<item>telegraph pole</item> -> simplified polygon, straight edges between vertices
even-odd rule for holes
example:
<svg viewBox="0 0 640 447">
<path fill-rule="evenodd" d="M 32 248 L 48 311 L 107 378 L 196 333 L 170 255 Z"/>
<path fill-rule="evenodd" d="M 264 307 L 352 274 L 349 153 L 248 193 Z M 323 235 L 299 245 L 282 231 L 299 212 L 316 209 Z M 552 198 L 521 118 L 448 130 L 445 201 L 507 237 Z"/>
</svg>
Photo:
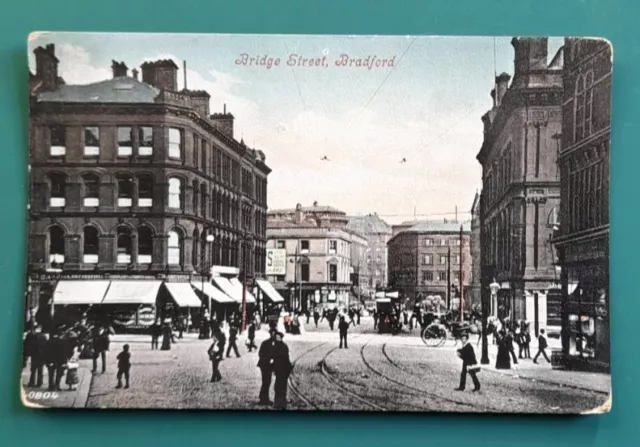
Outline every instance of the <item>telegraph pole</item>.
<svg viewBox="0 0 640 447">
<path fill-rule="evenodd" d="M 246 226 L 244 230 L 243 251 L 243 285 L 242 308 L 241 333 L 245 332 L 246 326 L 246 308 L 247 298 L 246 294 L 247 288 L 247 265 L 248 267 L 247 258 L 247 237 Z"/>
<path fill-rule="evenodd" d="M 447 310 L 451 310 L 453 306 L 452 305 L 451 282 L 451 277 L 450 279 L 451 271 L 451 249 L 449 244 L 448 248 L 447 263 L 447 298 L 448 296 L 447 303 Z"/>
<path fill-rule="evenodd" d="M 464 312 L 463 297 L 463 238 L 463 225 L 461 224 L 460 228 L 459 251 L 460 262 L 459 263 L 459 286 L 460 302 L 459 306 L 460 312 L 460 322 L 464 321 L 463 310 Z"/>
</svg>

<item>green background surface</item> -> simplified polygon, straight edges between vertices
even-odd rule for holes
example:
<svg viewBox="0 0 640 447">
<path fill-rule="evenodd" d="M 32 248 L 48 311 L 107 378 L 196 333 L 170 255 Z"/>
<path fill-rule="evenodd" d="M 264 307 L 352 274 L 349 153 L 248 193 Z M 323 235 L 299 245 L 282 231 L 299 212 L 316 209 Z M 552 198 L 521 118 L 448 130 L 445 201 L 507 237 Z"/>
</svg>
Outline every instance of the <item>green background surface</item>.
<svg viewBox="0 0 640 447">
<path fill-rule="evenodd" d="M 637 0 L 601 1 L 593 0 L 481 1 L 477 0 L 385 1 L 267 1 L 161 0 L 54 1 L 18 0 L 4 3 L 0 15 L 0 166 L 1 224 L 0 275 L 0 444 L 14 446 L 84 445 L 124 447 L 130 445 L 309 445 L 338 446 L 441 445 L 498 446 L 637 445 L 640 414 L 638 331 L 640 300 L 637 295 L 638 273 L 638 183 L 640 100 L 640 37 L 639 30 L 640 4 Z M 614 45 L 611 193 L 611 296 L 613 379 L 613 412 L 602 416 L 562 417 L 441 415 L 308 414 L 130 411 L 39 411 L 22 408 L 19 398 L 19 365 L 25 265 L 28 131 L 26 40 L 29 32 L 34 31 L 121 31 L 217 33 L 488 35 L 582 35 L 607 37 Z"/>
</svg>

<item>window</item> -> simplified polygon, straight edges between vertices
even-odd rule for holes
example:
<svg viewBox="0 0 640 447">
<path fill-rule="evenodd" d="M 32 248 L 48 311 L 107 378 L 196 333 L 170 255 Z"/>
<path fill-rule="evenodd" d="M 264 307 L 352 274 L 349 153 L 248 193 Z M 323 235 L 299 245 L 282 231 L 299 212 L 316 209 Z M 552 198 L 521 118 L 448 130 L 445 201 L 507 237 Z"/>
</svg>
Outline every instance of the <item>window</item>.
<svg viewBox="0 0 640 447">
<path fill-rule="evenodd" d="M 50 185 L 50 207 L 64 207 L 66 202 L 65 200 L 66 192 L 66 177 L 62 174 L 53 173 L 49 175 Z"/>
<path fill-rule="evenodd" d="M 182 181 L 178 178 L 173 177 L 169 179 L 168 204 L 169 208 L 182 209 Z"/>
<path fill-rule="evenodd" d="M 84 156 L 89 157 L 95 157 L 99 155 L 99 139 L 100 141 L 99 128 L 97 127 L 94 126 L 90 127 L 84 127 Z"/>
<path fill-rule="evenodd" d="M 151 264 L 152 260 L 153 242 L 153 236 L 150 227 L 143 226 L 138 229 L 138 249 L 137 264 Z"/>
<path fill-rule="evenodd" d="M 128 176 L 121 176 L 117 178 L 118 194 L 117 207 L 132 207 L 134 183 L 132 178 Z"/>
<path fill-rule="evenodd" d="M 132 239 L 130 230 L 126 227 L 117 227 L 117 264 L 130 264 L 132 260 Z"/>
<path fill-rule="evenodd" d="M 454 283 L 458 283 L 460 280 L 460 272 L 456 271 L 457 272 L 453 272 L 453 281 Z"/>
<path fill-rule="evenodd" d="M 153 196 L 154 180 L 152 176 L 148 175 L 139 175 L 138 178 L 138 206 L 142 208 L 152 207 L 153 203 Z"/>
<path fill-rule="evenodd" d="M 455 255 L 455 262 L 454 260 L 455 265 L 459 265 L 461 259 L 459 254 Z"/>
<path fill-rule="evenodd" d="M 309 281 L 310 271 L 310 267 L 308 263 L 302 263 L 300 267 L 301 277 L 301 281 Z"/>
<path fill-rule="evenodd" d="M 447 281 L 447 272 L 445 271 L 439 271 L 438 274 L 438 281 L 443 282 L 443 281 Z"/>
<path fill-rule="evenodd" d="M 169 128 L 169 158 L 182 159 L 182 130 L 175 128 Z"/>
<path fill-rule="evenodd" d="M 198 168 L 198 163 L 200 159 L 199 156 L 199 139 L 198 137 L 194 132 L 193 137 L 193 164 L 195 168 Z M 199 167 L 202 169 L 202 166 Z"/>
<path fill-rule="evenodd" d="M 285 247 L 285 241 L 283 240 L 277 240 L 276 243 L 276 248 L 280 249 L 284 249 Z"/>
<path fill-rule="evenodd" d="M 206 216 L 206 212 L 207 198 L 206 184 L 202 182 L 200 190 L 200 202 L 201 214 L 204 218 Z"/>
<path fill-rule="evenodd" d="M 593 71 L 590 71 L 585 74 L 580 75 L 576 80 L 574 122 L 574 142 L 577 142 L 591 135 L 592 129 L 593 77 Z"/>
<path fill-rule="evenodd" d="M 276 275 L 276 282 L 284 282 L 285 280 L 285 275 Z"/>
<path fill-rule="evenodd" d="M 49 229 L 49 264 L 63 264 L 64 262 L 65 245 L 64 238 L 64 231 L 58 226 L 54 226 Z"/>
<path fill-rule="evenodd" d="M 439 260 L 439 264 L 442 265 L 446 265 L 447 263 L 447 256 L 443 255 L 440 255 Z"/>
<path fill-rule="evenodd" d="M 458 238 L 456 239 L 451 239 L 450 241 L 451 245 L 460 246 L 460 239 Z"/>
<path fill-rule="evenodd" d="M 207 162 L 206 141 L 202 140 L 200 157 L 201 155 L 201 164 L 200 168 L 202 172 L 207 172 Z M 198 138 L 199 137 L 195 137 L 196 142 Z"/>
<path fill-rule="evenodd" d="M 434 243 L 433 239 L 425 239 L 424 241 L 424 245 L 426 246 L 430 246 L 434 245 Z"/>
<path fill-rule="evenodd" d="M 329 264 L 329 281 L 332 282 L 337 282 L 337 267 L 339 267 L 335 264 Z"/>
<path fill-rule="evenodd" d="M 138 156 L 151 156 L 153 152 L 153 128 L 146 126 L 138 127 Z"/>
<path fill-rule="evenodd" d="M 117 127 L 118 147 L 118 156 L 132 156 L 132 127 Z"/>
<path fill-rule="evenodd" d="M 62 126 L 54 126 L 50 128 L 50 156 L 64 156 L 66 153 L 66 128 Z"/>
<path fill-rule="evenodd" d="M 178 232 L 174 231 L 170 231 L 168 235 L 168 252 L 167 261 L 169 265 L 180 265 L 181 263 L 182 252 L 181 243 L 181 238 Z"/>
<path fill-rule="evenodd" d="M 329 243 L 329 253 L 332 254 L 336 254 L 337 252 L 337 241 L 335 240 L 330 240 Z"/>
<path fill-rule="evenodd" d="M 422 281 L 425 282 L 432 282 L 433 280 L 433 272 L 431 271 L 423 271 L 422 274 Z"/>
<path fill-rule="evenodd" d="M 447 244 L 447 240 L 445 239 L 441 239 L 440 241 L 440 245 L 442 246 L 446 246 Z"/>
<path fill-rule="evenodd" d="M 300 244 L 301 248 L 301 253 L 308 253 L 309 251 L 309 241 L 307 240 L 302 240 Z"/>
<path fill-rule="evenodd" d="M 99 239 L 98 230 L 94 227 L 88 226 L 83 229 L 83 263 L 94 264 L 98 263 L 99 244 L 98 243 Z"/>
<path fill-rule="evenodd" d="M 84 176 L 83 177 L 84 194 L 83 201 L 83 206 L 88 207 L 99 207 L 99 181 L 98 177 L 94 175 L 89 174 Z"/>
<path fill-rule="evenodd" d="M 422 264 L 425 265 L 431 265 L 433 262 L 433 256 L 429 254 L 425 254 L 424 256 L 423 254 L 423 260 Z"/>
</svg>

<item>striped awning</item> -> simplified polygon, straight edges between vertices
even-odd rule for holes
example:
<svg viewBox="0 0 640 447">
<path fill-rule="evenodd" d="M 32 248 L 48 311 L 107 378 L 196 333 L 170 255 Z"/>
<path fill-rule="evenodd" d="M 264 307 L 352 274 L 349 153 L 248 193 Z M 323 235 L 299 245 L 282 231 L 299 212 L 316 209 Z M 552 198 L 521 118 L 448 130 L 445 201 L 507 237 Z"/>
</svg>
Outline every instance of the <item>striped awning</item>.
<svg viewBox="0 0 640 447">
<path fill-rule="evenodd" d="M 238 282 L 238 286 L 232 284 L 230 280 L 224 277 L 213 277 L 213 281 L 216 286 L 227 295 L 233 299 L 237 303 L 242 303 L 243 297 L 242 285 Z M 247 290 L 246 301 L 248 303 L 255 303 L 255 299 Z"/>
<path fill-rule="evenodd" d="M 165 286 L 176 303 L 180 307 L 193 307 L 197 308 L 201 307 L 202 303 L 195 293 L 190 283 L 182 282 L 184 283 L 173 283 L 165 282 Z"/>
<path fill-rule="evenodd" d="M 272 302 L 276 303 L 280 303 L 285 301 L 283 297 L 279 294 L 272 284 L 267 281 L 263 280 L 256 280 L 256 283 L 262 291 Z"/>
<path fill-rule="evenodd" d="M 147 280 L 113 280 L 111 283 L 101 304 L 148 304 L 155 305 L 159 288 L 163 281 Z"/>
<path fill-rule="evenodd" d="M 106 292 L 109 287 L 110 281 L 106 280 L 60 280 L 57 284 L 53 296 L 54 305 L 90 305 L 99 304 L 102 302 Z"/>
<path fill-rule="evenodd" d="M 223 304 L 235 303 L 235 300 L 230 297 L 220 290 L 208 282 L 202 283 L 197 281 L 190 284 L 203 293 L 207 296 L 212 300 L 217 302 Z"/>
</svg>

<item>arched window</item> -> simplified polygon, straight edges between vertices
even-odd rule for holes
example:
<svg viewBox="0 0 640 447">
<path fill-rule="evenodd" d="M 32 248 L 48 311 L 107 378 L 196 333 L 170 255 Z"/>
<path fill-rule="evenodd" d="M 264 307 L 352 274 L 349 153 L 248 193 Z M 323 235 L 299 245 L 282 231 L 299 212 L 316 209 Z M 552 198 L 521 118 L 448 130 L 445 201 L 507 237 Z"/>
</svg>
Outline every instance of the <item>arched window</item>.
<svg viewBox="0 0 640 447">
<path fill-rule="evenodd" d="M 138 176 L 138 206 L 142 208 L 146 207 L 147 208 L 152 207 L 153 203 L 153 198 L 154 180 L 152 176 L 143 174 Z"/>
<path fill-rule="evenodd" d="M 49 264 L 63 264 L 64 262 L 65 245 L 64 242 L 64 232 L 60 226 L 54 226 L 49 229 Z"/>
<path fill-rule="evenodd" d="M 206 184 L 202 182 L 200 189 L 200 198 L 201 216 L 206 217 L 206 207 L 207 203 L 206 198 L 207 193 L 206 188 Z"/>
<path fill-rule="evenodd" d="M 152 260 L 153 248 L 153 235 L 150 227 L 143 226 L 138 228 L 138 249 L 137 264 L 151 264 Z"/>
<path fill-rule="evenodd" d="M 192 183 L 192 202 L 193 214 L 197 214 L 199 210 L 198 210 L 199 188 L 199 184 L 195 179 Z"/>
<path fill-rule="evenodd" d="M 592 130 L 593 80 L 593 72 L 590 71 L 577 77 L 575 89 L 574 134 L 574 142 L 577 142 L 587 137 L 591 134 Z"/>
<path fill-rule="evenodd" d="M 90 226 L 86 226 L 83 231 L 83 262 L 89 264 L 94 264 L 98 263 L 99 257 L 99 237 L 98 230 L 94 227 Z"/>
<path fill-rule="evenodd" d="M 198 254 L 200 236 L 199 235 L 198 229 L 196 228 L 193 233 L 193 239 L 192 260 L 192 264 L 197 267 L 200 262 L 199 261 Z"/>
<path fill-rule="evenodd" d="M 118 207 L 131 207 L 133 202 L 134 182 L 132 177 L 128 175 L 119 175 L 117 178 L 118 195 L 117 204 Z"/>
<path fill-rule="evenodd" d="M 66 203 L 66 177 L 64 174 L 56 173 L 49 174 L 50 188 L 50 207 L 64 207 Z"/>
<path fill-rule="evenodd" d="M 168 204 L 169 208 L 180 209 L 182 208 L 183 187 L 182 180 L 173 176 L 169 181 Z"/>
<path fill-rule="evenodd" d="M 182 238 L 180 233 L 176 230 L 173 230 L 168 233 L 168 252 L 167 261 L 169 265 L 181 265 L 182 255 Z"/>
<path fill-rule="evenodd" d="M 82 177 L 83 183 L 83 206 L 88 207 L 99 207 L 99 179 L 97 175 L 91 174 L 87 174 Z"/>
<path fill-rule="evenodd" d="M 132 245 L 133 247 L 131 231 L 126 227 L 117 227 L 117 264 L 131 264 L 132 260 Z"/>
</svg>

